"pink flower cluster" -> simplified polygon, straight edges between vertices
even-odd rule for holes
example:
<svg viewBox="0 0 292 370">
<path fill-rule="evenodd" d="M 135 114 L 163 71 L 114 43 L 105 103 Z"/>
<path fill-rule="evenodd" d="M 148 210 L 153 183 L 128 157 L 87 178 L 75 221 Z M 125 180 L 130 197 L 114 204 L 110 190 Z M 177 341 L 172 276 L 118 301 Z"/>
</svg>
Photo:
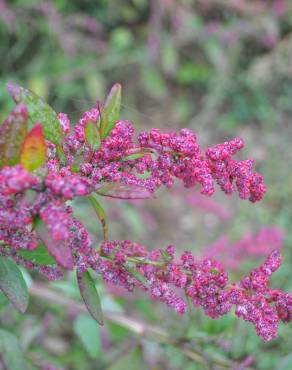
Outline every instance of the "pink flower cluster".
<svg viewBox="0 0 292 370">
<path fill-rule="evenodd" d="M 207 247 L 203 252 L 204 258 L 216 258 L 220 260 L 226 268 L 232 269 L 236 269 L 246 260 L 255 257 L 262 257 L 266 256 L 274 250 L 280 250 L 283 244 L 284 234 L 283 230 L 276 227 L 264 227 L 259 230 L 258 233 L 254 234 L 246 233 L 241 239 L 236 242 L 232 243 L 227 235 L 224 235 L 219 238 L 212 244 Z"/>
<path fill-rule="evenodd" d="M 267 341 L 276 337 L 279 320 L 286 322 L 291 321 L 292 307 L 292 294 L 288 294 L 269 288 L 269 281 L 271 276 L 279 267 L 281 263 L 281 257 L 278 251 L 273 251 L 262 265 L 252 271 L 249 275 L 238 282 L 232 284 L 228 282 L 228 275 L 219 262 L 209 259 L 199 261 L 189 252 L 184 252 L 177 262 L 174 257 L 174 249 L 171 245 L 164 250 L 147 251 L 144 247 L 130 241 L 104 243 L 101 248 L 100 258 L 89 266 L 100 273 L 107 282 L 120 285 L 131 291 L 136 287 L 143 288 L 149 292 L 152 298 L 163 302 L 180 314 L 185 314 L 187 306 L 184 296 L 189 296 L 194 306 L 202 308 L 207 316 L 217 318 L 227 313 L 235 305 L 236 315 L 252 323 L 255 327 L 258 335 Z M 127 266 L 134 263 L 137 272 L 141 274 L 145 281 L 136 278 L 127 270 Z"/>
<path fill-rule="evenodd" d="M 169 133 L 162 133 L 157 129 L 152 129 L 148 132 L 143 132 L 138 135 L 138 141 L 134 142 L 134 126 L 128 121 L 118 121 L 107 137 L 101 141 L 100 149 L 92 150 L 86 141 L 85 128 L 86 123 L 96 123 L 99 118 L 99 107 L 94 107 L 83 115 L 72 133 L 67 132 L 70 122 L 67 116 L 62 113 L 58 115 L 64 134 L 64 149 L 67 159 L 67 166 L 60 168 L 55 158 L 50 158 L 48 166 L 51 171 L 57 173 L 48 177 L 47 184 L 54 192 L 61 193 L 68 199 L 79 195 L 86 195 L 93 190 L 97 190 L 107 183 L 119 183 L 129 186 L 136 186 L 147 191 L 149 196 L 163 185 L 169 188 L 173 186 L 175 179 L 179 179 L 188 188 L 200 185 L 202 194 L 211 195 L 215 192 L 214 182 L 217 182 L 226 194 L 230 194 L 237 189 L 240 197 L 254 202 L 261 199 L 266 191 L 262 176 L 252 171 L 253 160 L 237 161 L 231 157 L 244 147 L 243 140 L 237 138 L 207 149 L 205 154 L 197 142 L 196 136 L 190 129 L 182 129 L 179 134 L 173 132 Z M 76 165 L 80 171 L 72 176 L 72 169 Z"/>
<path fill-rule="evenodd" d="M 206 155 L 209 160 L 209 165 L 213 177 L 221 188 L 226 194 L 232 193 L 236 187 L 241 199 L 249 199 L 252 203 L 262 199 L 263 196 L 266 191 L 266 187 L 263 181 L 263 178 L 260 174 L 252 172 L 253 160 L 238 161 L 233 159 L 232 156 L 245 146 L 243 142 L 240 138 L 236 138 L 228 142 L 222 143 L 208 149 L 207 148 Z"/>
<path fill-rule="evenodd" d="M 130 241 L 104 242 L 97 250 L 93 246 L 87 230 L 75 217 L 67 201 L 96 192 L 100 194 L 121 198 L 149 197 L 161 186 L 172 187 L 176 178 L 189 188 L 199 185 L 203 194 L 212 195 L 215 190 L 215 181 L 227 195 L 237 190 L 240 197 L 254 202 L 262 198 L 266 190 L 261 175 L 252 172 L 252 160 L 238 161 L 231 157 L 244 146 L 242 140 L 238 138 L 207 149 L 206 154 L 201 150 L 192 131 L 184 129 L 178 133 L 161 133 L 157 128 L 139 134 L 135 142 L 133 125 L 127 121 L 117 121 L 108 135 L 93 145 L 86 136 L 87 125 L 96 125 L 99 118 L 99 110 L 96 106 L 82 116 L 72 133 L 69 129 L 70 121 L 64 113 L 58 115 L 63 132 L 63 149 L 66 159 L 62 162 L 58 159 L 55 144 L 47 142 L 47 167 L 33 173 L 27 172 L 22 166 L 4 167 L 0 170 L 0 254 L 9 256 L 26 267 L 35 269 L 51 279 L 58 279 L 62 274 L 61 268 L 77 270 L 84 273 L 89 267 L 102 276 L 105 281 L 122 286 L 131 291 L 136 287 L 148 291 L 152 298 L 163 302 L 180 314 L 185 313 L 187 306 L 184 295 L 189 297 L 193 304 L 202 308 L 208 316 L 215 318 L 228 312 L 234 304 L 237 315 L 254 324 L 259 335 L 266 341 L 275 337 L 279 319 L 286 322 L 291 320 L 291 296 L 280 291 L 272 290 L 268 287 L 270 276 L 280 266 L 280 255 L 274 251 L 265 263 L 237 284 L 228 284 L 228 276 L 220 263 L 209 259 L 198 262 L 190 252 L 185 252 L 177 262 L 174 256 L 174 249 L 171 245 L 164 250 L 149 251 L 144 247 Z M 52 265 L 39 265 L 20 254 L 23 250 L 32 252 L 40 244 L 44 244 L 57 263 Z"/>
</svg>

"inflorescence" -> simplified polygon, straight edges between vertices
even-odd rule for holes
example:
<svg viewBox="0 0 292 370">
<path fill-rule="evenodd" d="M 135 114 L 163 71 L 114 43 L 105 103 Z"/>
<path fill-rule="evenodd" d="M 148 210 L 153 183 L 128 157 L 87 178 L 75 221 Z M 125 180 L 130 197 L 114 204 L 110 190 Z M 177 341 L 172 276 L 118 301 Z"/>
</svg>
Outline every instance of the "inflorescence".
<svg viewBox="0 0 292 370">
<path fill-rule="evenodd" d="M 189 299 L 195 307 L 201 307 L 208 316 L 215 318 L 228 313 L 234 305 L 236 315 L 254 324 L 258 335 L 266 341 L 276 337 L 279 319 L 285 322 L 291 321 L 292 295 L 269 287 L 270 276 L 280 267 L 281 257 L 278 251 L 271 252 L 264 263 L 239 282 L 230 283 L 226 272 L 220 263 L 208 258 L 201 260 L 193 256 L 191 252 L 185 252 L 176 260 L 173 246 L 169 246 L 164 250 L 148 251 L 145 247 L 130 241 L 104 241 L 98 248 L 94 247 L 87 230 L 74 216 L 68 201 L 95 193 L 120 198 L 150 198 L 162 185 L 170 189 L 177 178 L 188 188 L 200 187 L 201 193 L 210 196 L 214 193 L 216 182 L 227 195 L 237 191 L 240 198 L 255 202 L 262 199 L 266 191 L 262 176 L 252 170 L 253 160 L 235 160 L 234 155 L 245 146 L 240 137 L 204 150 L 200 148 L 195 134 L 190 129 L 183 129 L 178 133 L 163 133 L 155 129 L 135 135 L 132 122 L 118 120 L 107 136 L 101 139 L 96 148 L 86 141 L 86 128 L 96 124 L 100 118 L 100 110 L 98 105 L 85 113 L 71 132 L 69 117 L 63 113 L 58 114 L 63 136 L 62 148 L 66 159 L 59 160 L 56 145 L 46 139 L 47 159 L 41 170 L 29 172 L 20 164 L 5 166 L 0 170 L 0 254 L 10 256 L 18 263 L 30 269 L 35 269 L 52 280 L 62 277 L 62 269 L 76 269 L 81 273 L 90 268 L 103 277 L 104 281 L 122 286 L 132 292 L 136 287 L 147 292 L 152 298 L 163 302 L 180 314 L 185 314 Z M 22 252 L 33 251 L 41 244 L 45 244 L 49 252 L 56 260 L 56 264 L 38 265 Z"/>
</svg>

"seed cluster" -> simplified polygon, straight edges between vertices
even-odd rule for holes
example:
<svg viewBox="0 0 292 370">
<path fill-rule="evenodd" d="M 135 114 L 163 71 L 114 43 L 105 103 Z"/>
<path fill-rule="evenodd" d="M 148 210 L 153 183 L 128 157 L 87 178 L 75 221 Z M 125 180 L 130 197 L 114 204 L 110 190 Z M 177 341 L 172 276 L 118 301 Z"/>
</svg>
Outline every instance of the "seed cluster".
<svg viewBox="0 0 292 370">
<path fill-rule="evenodd" d="M 53 280 L 62 277 L 62 268 L 69 269 L 75 268 L 82 273 L 90 267 L 106 281 L 123 287 L 130 291 L 138 288 L 148 292 L 151 298 L 163 302 L 181 315 L 187 311 L 186 297 L 196 306 L 201 307 L 208 316 L 216 318 L 227 313 L 232 306 L 236 306 L 236 315 L 254 324 L 257 332 L 265 341 L 276 337 L 278 320 L 291 321 L 291 295 L 269 288 L 270 276 L 280 267 L 281 259 L 278 251 L 272 252 L 263 264 L 238 283 L 229 284 L 227 273 L 219 262 L 207 258 L 201 261 L 187 251 L 176 260 L 174 248 L 170 245 L 164 250 L 149 251 L 143 246 L 128 240 L 122 241 L 105 242 L 98 248 L 94 248 L 87 229 L 74 216 L 68 201 L 78 197 L 87 196 L 94 192 L 119 198 L 149 198 L 160 186 L 172 187 L 177 178 L 189 189 L 199 185 L 202 194 L 212 196 L 216 182 L 227 195 L 237 190 L 240 198 L 255 202 L 263 198 L 266 188 L 261 175 L 252 171 L 253 160 L 238 161 L 232 158 L 243 146 L 243 141 L 237 138 L 202 151 L 193 132 L 185 128 L 178 133 L 163 133 L 156 129 L 140 133 L 135 140 L 134 126 L 128 121 L 117 121 L 109 135 L 93 145 L 87 138 L 86 129 L 90 124 L 98 126 L 99 109 L 95 107 L 85 113 L 71 132 L 69 118 L 61 112 L 58 116 L 64 136 L 62 148 L 65 154 L 65 162 L 58 159 L 56 147 L 52 142 L 47 142 L 47 163 L 41 171 L 28 172 L 20 165 L 2 167 L 0 171 L 0 254 L 9 256 L 25 267 L 36 270 Z M 21 251 L 33 251 L 43 242 L 57 263 L 50 265 L 39 265 L 21 255 Z"/>
</svg>

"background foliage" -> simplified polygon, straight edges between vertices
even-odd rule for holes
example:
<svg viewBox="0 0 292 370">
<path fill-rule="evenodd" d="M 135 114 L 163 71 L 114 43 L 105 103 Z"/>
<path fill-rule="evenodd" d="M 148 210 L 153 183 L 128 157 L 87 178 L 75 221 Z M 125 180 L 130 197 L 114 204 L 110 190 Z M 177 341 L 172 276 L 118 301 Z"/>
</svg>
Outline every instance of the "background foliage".
<svg viewBox="0 0 292 370">
<path fill-rule="evenodd" d="M 197 0 L 134 0 L 66 1 L 0 0 L 0 42 L 1 120 L 13 106 L 3 84 L 12 81 L 36 91 L 58 111 L 65 111 L 75 120 L 98 99 L 103 99 L 108 88 L 115 82 L 122 83 L 124 92 L 122 117 L 133 121 L 139 129 L 156 126 L 166 129 L 193 128 L 203 142 L 211 144 L 238 135 L 245 139 L 249 151 L 259 164 L 268 186 L 267 196 L 262 203 L 254 205 L 218 194 L 215 203 L 180 188 L 159 195 L 159 199 L 135 202 L 108 201 L 104 206 L 109 215 L 111 238 L 130 238 L 150 247 L 175 244 L 179 250 L 191 249 L 198 254 L 224 233 L 235 241 L 247 233 L 255 233 L 263 226 L 277 226 L 285 232 L 283 250 L 284 264 L 276 275 L 277 283 L 283 290 L 291 290 L 292 212 L 291 208 L 292 182 L 290 141 L 292 137 L 291 115 L 292 87 L 292 5 L 289 0 L 251 1 Z M 167 331 L 169 338 L 163 341 L 159 335 L 141 335 L 134 321 L 129 323 L 106 320 L 105 327 L 99 328 L 81 308 L 74 278 L 69 274 L 66 281 L 50 284 L 66 301 L 59 301 L 54 297 L 48 301 L 35 289 L 27 314 L 23 316 L 13 310 L 1 295 L 0 322 L 0 351 L 2 360 L 14 370 L 27 368 L 42 369 L 126 369 L 205 369 L 196 357 L 186 354 L 187 349 L 220 359 L 224 358 L 243 363 L 236 368 L 272 369 L 287 370 L 292 368 L 291 327 L 282 325 L 279 338 L 268 344 L 262 344 L 249 326 L 238 322 L 230 315 L 215 321 L 205 317 L 198 311 L 192 311 L 188 317 L 178 318 L 163 306 L 144 299 L 142 295 L 129 295 L 112 288 L 99 286 L 105 311 L 114 311 L 117 316 L 132 317 Z M 101 229 L 91 222 L 90 210 L 83 202 L 75 203 L 76 211 L 96 239 L 101 238 Z M 253 257 L 237 270 L 231 272 L 235 277 L 242 276 L 246 270 L 259 262 Z M 30 276 L 24 271 L 25 280 L 40 280 L 39 276 Z M 181 340 L 173 346 L 171 338 Z"/>
</svg>

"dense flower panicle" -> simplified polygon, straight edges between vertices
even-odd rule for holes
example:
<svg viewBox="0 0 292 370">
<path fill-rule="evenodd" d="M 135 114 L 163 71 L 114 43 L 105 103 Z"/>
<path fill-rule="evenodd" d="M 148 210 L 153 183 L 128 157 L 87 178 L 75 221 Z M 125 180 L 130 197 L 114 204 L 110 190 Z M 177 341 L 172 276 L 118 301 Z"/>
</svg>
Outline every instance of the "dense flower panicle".
<svg viewBox="0 0 292 370">
<path fill-rule="evenodd" d="M 241 293 L 236 301 L 237 308 L 235 312 L 237 316 L 242 318 L 246 321 L 251 322 L 255 327 L 257 334 L 262 337 L 264 341 L 269 341 L 277 336 L 279 318 L 276 311 L 274 307 L 270 305 L 267 300 L 263 295 L 257 294 L 251 297 L 248 297 L 247 294 Z"/>
<path fill-rule="evenodd" d="M 17 194 L 33 187 L 39 183 L 39 181 L 37 177 L 27 172 L 21 165 L 17 165 L 13 167 L 5 167 L 0 170 L 0 194 L 8 196 Z"/>
<path fill-rule="evenodd" d="M 291 321 L 292 319 L 292 294 L 286 293 L 276 290 L 270 289 L 269 292 L 271 299 L 271 301 L 275 302 L 275 308 L 276 308 L 279 319 L 286 323 Z"/>
<path fill-rule="evenodd" d="M 92 187 L 99 186 L 104 183 L 120 182 L 129 185 L 143 187 L 153 193 L 161 186 L 172 187 L 176 178 L 181 180 L 187 188 L 201 185 L 201 194 L 211 195 L 215 192 L 214 179 L 228 195 L 232 193 L 236 185 L 241 198 L 256 201 L 261 199 L 265 191 L 262 177 L 258 174 L 252 172 L 252 161 L 237 161 L 231 158 L 244 146 L 242 139 L 236 138 L 228 142 L 207 149 L 206 154 L 203 153 L 197 141 L 196 135 L 189 129 L 182 129 L 179 134 L 173 132 L 163 133 L 158 129 L 152 129 L 148 132 L 143 132 L 138 135 L 136 143 L 134 139 L 134 129 L 132 123 L 128 121 L 117 121 L 110 133 L 101 143 L 100 148 L 92 153 L 85 140 L 85 125 L 89 122 L 98 124 L 100 113 L 98 107 L 94 107 L 82 116 L 72 133 L 68 132 L 69 118 L 61 112 L 58 116 L 64 132 L 64 149 L 67 159 L 67 164 L 71 166 L 77 164 L 80 170 L 79 174 L 85 178 L 90 179 Z M 142 180 L 140 174 L 146 174 Z"/>
<path fill-rule="evenodd" d="M 71 133 L 69 117 L 61 112 L 58 116 L 63 134 L 65 159 L 58 160 L 56 146 L 47 141 L 47 169 L 36 175 L 28 172 L 20 165 L 0 169 L 0 254 L 9 256 L 25 267 L 36 270 L 53 280 L 63 276 L 58 266 L 68 269 L 76 268 L 80 272 L 84 272 L 90 268 L 102 276 L 105 282 L 118 285 L 132 291 L 137 288 L 149 293 L 151 298 L 163 302 L 180 314 L 186 313 L 187 305 L 185 299 L 187 295 L 194 306 L 201 307 L 208 316 L 215 318 L 225 314 L 235 305 L 236 315 L 254 324 L 257 332 L 265 340 L 275 338 L 279 319 L 285 322 L 291 321 L 291 295 L 268 288 L 271 275 L 280 266 L 281 258 L 278 251 L 272 252 L 263 264 L 237 283 L 228 283 L 228 275 L 221 264 L 209 258 L 202 260 L 194 257 L 191 252 L 185 252 L 176 260 L 174 247 L 149 251 L 143 246 L 129 240 L 105 242 L 96 250 L 92 244 L 89 233 L 79 220 L 74 217 L 73 212 L 67 201 L 96 192 L 101 195 L 130 199 L 150 197 L 161 186 L 172 187 L 177 178 L 188 188 L 200 185 L 202 194 L 211 195 L 215 192 L 215 181 L 227 195 L 237 189 L 240 197 L 254 202 L 263 198 L 265 187 L 261 175 L 252 172 L 253 160 L 239 161 L 232 158 L 243 146 L 243 141 L 238 138 L 207 149 L 206 154 L 202 151 L 193 132 L 185 128 L 178 133 L 163 133 L 156 129 L 140 133 L 135 141 L 133 124 L 128 121 L 117 121 L 107 137 L 103 138 L 96 146 L 89 144 L 87 134 L 87 124 L 99 125 L 100 111 L 98 105 L 84 114 Z M 18 254 L 20 249 L 31 250 L 37 247 L 41 240 L 56 261 L 55 266 L 39 265 L 26 259 Z"/>
<path fill-rule="evenodd" d="M 173 247 L 168 247 L 166 251 L 160 250 L 147 252 L 145 248 L 129 241 L 121 242 L 116 241 L 104 243 L 101 248 L 102 254 L 112 259 L 105 262 L 100 259 L 101 263 L 91 267 L 97 271 L 102 273 L 106 281 L 123 286 L 131 292 L 139 282 L 132 279 L 125 269 L 121 273 L 121 265 L 133 260 L 134 254 L 130 252 L 131 243 L 136 255 L 136 268 L 146 280 L 146 285 L 152 298 L 162 301 L 179 313 L 184 313 L 187 306 L 182 295 L 176 292 L 177 288 L 181 288 L 185 295 L 190 297 L 194 306 L 201 307 L 207 315 L 213 318 L 217 318 L 227 313 L 234 305 L 236 315 L 253 324 L 258 334 L 266 341 L 276 337 L 279 319 L 285 322 L 291 321 L 292 303 L 292 295 L 268 288 L 271 275 L 280 267 L 281 257 L 278 251 L 273 251 L 267 258 L 265 262 L 240 281 L 232 284 L 228 283 L 228 276 L 221 264 L 210 259 L 199 261 L 189 252 L 184 252 L 178 262 L 174 261 Z M 106 270 L 102 269 L 106 263 Z"/>
<path fill-rule="evenodd" d="M 89 194 L 92 190 L 90 183 L 88 179 L 78 174 L 72 174 L 70 169 L 68 174 L 67 171 L 62 175 L 62 172 L 57 173 L 55 172 L 49 172 L 46 178 L 45 183 L 48 189 L 50 189 L 55 196 L 60 196 L 66 199 L 71 200 L 78 196 L 84 196 Z"/>
<path fill-rule="evenodd" d="M 182 129 L 179 135 L 175 133 L 162 133 L 157 129 L 152 129 L 149 133 L 145 132 L 141 133 L 138 137 L 139 142 L 142 147 L 153 149 L 158 153 L 158 157 L 145 165 L 146 169 L 150 171 L 153 177 L 157 178 L 167 187 L 172 187 L 175 178 L 182 180 L 186 187 L 194 187 L 197 183 L 201 185 L 203 194 L 212 195 L 214 192 L 214 186 L 213 181 L 208 164 L 202 155 L 194 133 L 190 130 Z"/>
<path fill-rule="evenodd" d="M 236 138 L 227 142 L 208 148 L 206 152 L 206 156 L 209 161 L 209 165 L 213 177 L 221 188 L 226 194 L 231 194 L 235 189 L 235 184 L 240 197 L 243 199 L 249 199 L 252 203 L 261 200 L 266 191 L 266 187 L 263 181 L 263 178 L 260 174 L 251 172 L 254 161 L 252 160 L 239 161 L 232 159 L 232 156 L 245 146 L 241 138 Z"/>
<path fill-rule="evenodd" d="M 244 278 L 230 290 L 229 297 L 230 301 L 236 305 L 236 315 L 254 324 L 257 334 L 263 338 L 263 340 L 268 341 L 276 337 L 279 320 L 286 321 L 282 318 L 289 316 L 287 315 L 279 316 L 277 306 L 277 298 L 281 295 L 285 296 L 285 311 L 291 312 L 292 307 L 286 294 L 280 291 L 272 291 L 269 287 L 269 281 L 273 272 L 274 272 L 280 267 L 281 261 L 281 256 L 279 251 L 275 250 L 267 257 L 264 263 L 252 271 L 248 276 Z"/>
</svg>

